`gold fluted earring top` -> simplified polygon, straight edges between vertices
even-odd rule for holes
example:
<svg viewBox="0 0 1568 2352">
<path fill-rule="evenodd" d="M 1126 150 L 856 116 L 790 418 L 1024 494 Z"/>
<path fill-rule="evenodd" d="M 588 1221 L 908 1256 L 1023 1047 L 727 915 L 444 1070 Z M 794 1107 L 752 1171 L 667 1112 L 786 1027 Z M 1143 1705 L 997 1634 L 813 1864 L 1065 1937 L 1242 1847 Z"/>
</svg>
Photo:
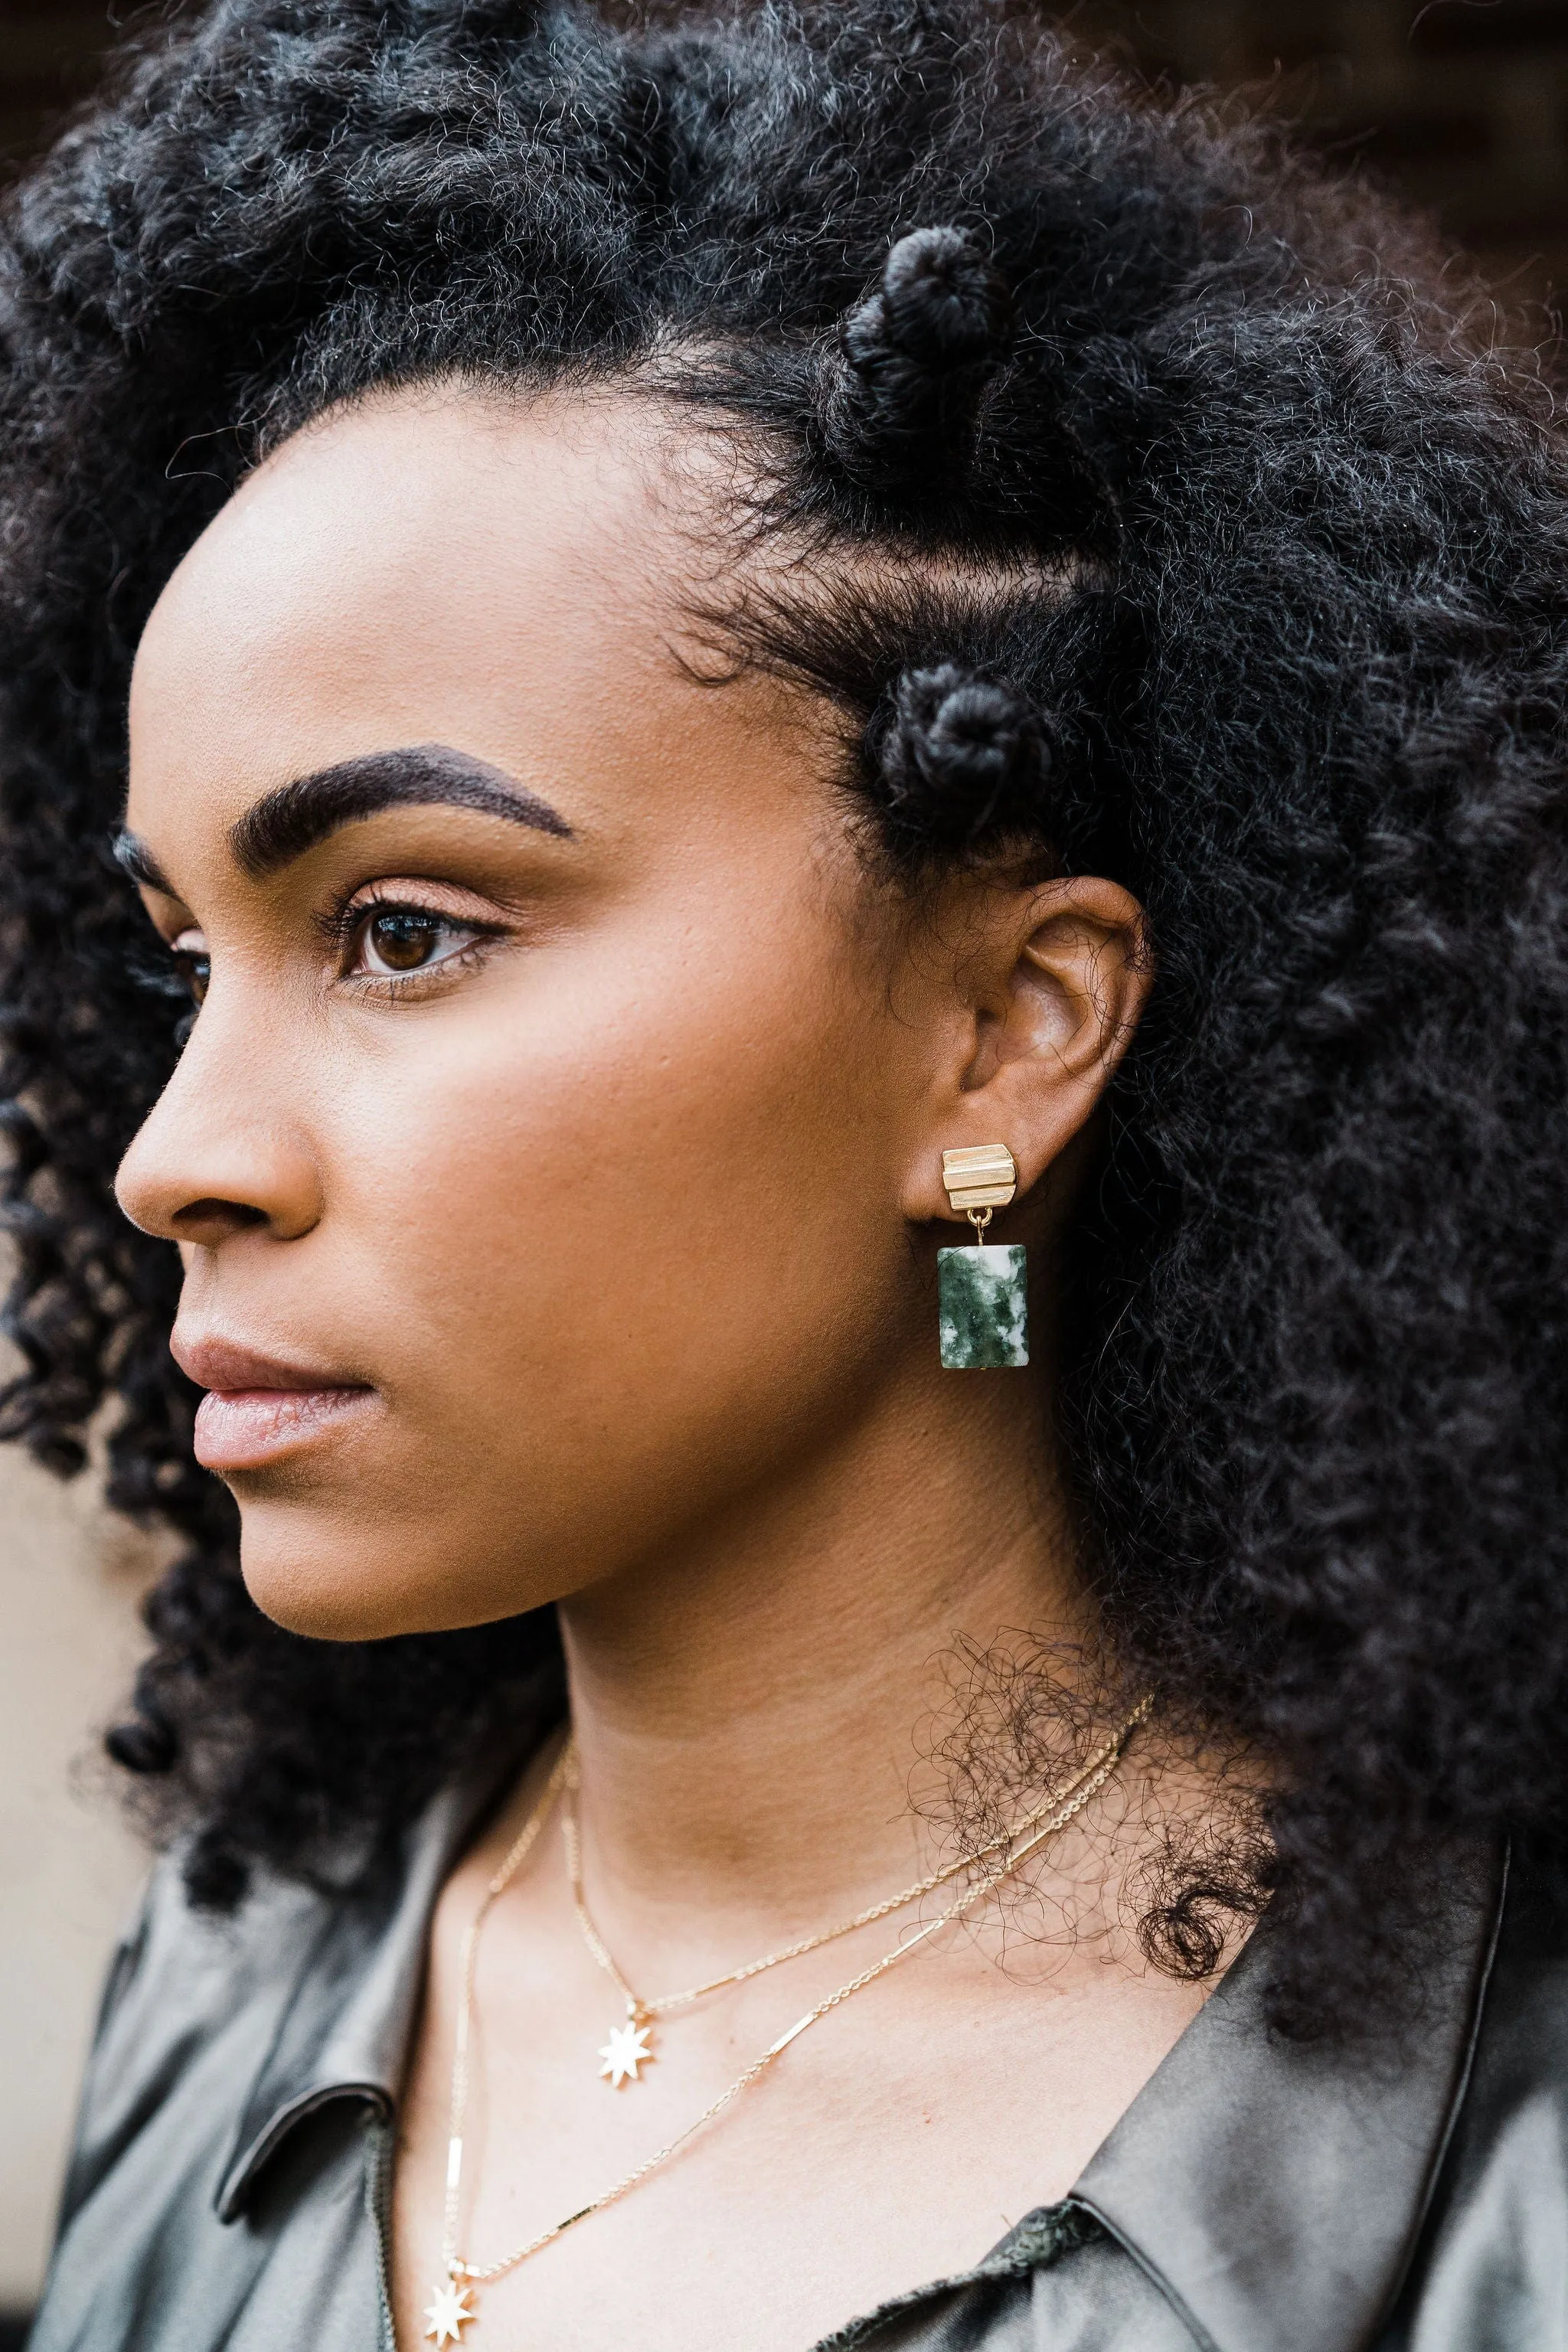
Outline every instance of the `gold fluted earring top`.
<svg viewBox="0 0 1568 2352">
<path fill-rule="evenodd" d="M 1017 1168 L 1010 1150 L 1003 1143 L 942 1151 L 942 1180 L 953 1213 L 1005 1207 L 1014 1200 L 1017 1186 Z"/>
</svg>

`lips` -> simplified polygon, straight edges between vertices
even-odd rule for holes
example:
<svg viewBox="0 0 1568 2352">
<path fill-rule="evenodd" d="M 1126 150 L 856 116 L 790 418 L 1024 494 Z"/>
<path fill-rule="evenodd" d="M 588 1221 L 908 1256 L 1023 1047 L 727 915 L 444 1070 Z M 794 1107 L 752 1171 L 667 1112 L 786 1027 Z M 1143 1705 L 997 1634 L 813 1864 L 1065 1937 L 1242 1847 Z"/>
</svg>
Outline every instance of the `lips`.
<svg viewBox="0 0 1568 2352">
<path fill-rule="evenodd" d="M 171 1347 L 183 1370 L 208 1391 L 198 1409 L 195 1428 L 195 1453 L 201 1465 L 220 1475 L 261 1467 L 339 1434 L 376 1405 L 377 1393 L 370 1384 L 347 1379 L 336 1369 L 310 1366 L 262 1353 L 213 1335 L 176 1333 Z"/>
</svg>

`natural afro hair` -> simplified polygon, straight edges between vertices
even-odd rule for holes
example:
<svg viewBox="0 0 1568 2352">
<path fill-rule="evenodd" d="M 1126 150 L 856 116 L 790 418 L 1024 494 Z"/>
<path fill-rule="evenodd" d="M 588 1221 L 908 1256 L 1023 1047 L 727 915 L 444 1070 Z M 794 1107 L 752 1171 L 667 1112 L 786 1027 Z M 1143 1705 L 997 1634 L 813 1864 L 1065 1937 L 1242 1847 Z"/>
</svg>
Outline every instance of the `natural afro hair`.
<svg viewBox="0 0 1568 2352">
<path fill-rule="evenodd" d="M 1005 849 L 1121 881 L 1145 907 L 1155 986 L 1104 1115 L 1101 1156 L 1066 1236 L 1061 1427 L 1106 1629 L 1129 1678 L 1156 1680 L 1167 1716 L 1258 1763 L 1272 1858 L 1256 1868 L 1296 1920 L 1278 1991 L 1281 2017 L 1346 2020 L 1384 1982 L 1402 1894 L 1447 1853 L 1510 1832 L 1555 1837 L 1568 1771 L 1568 1358 L 1563 1333 L 1568 1149 L 1568 462 L 1539 373 L 1489 348 L 1490 312 L 1383 200 L 1194 100 L 1155 104 L 1073 58 L 1027 10 L 974 0 L 738 0 L 702 10 L 500 0 L 219 0 L 147 33 L 116 87 L 14 195 L 4 237 L 0 755 L 5 1109 L 20 1374 L 4 1399 L 4 1430 L 68 1475 L 107 1399 L 111 1500 L 185 1538 L 148 1612 L 155 1645 L 113 1752 L 190 1825 L 193 1889 L 232 1903 L 253 1860 L 307 1873 L 382 1849 L 495 1709 L 560 1704 L 552 1622 L 332 1649 L 271 1627 L 243 1593 L 226 1496 L 191 1461 L 192 1393 L 166 1356 L 175 1257 L 118 1217 L 110 1175 L 176 1055 L 175 1010 L 143 971 L 139 915 L 107 846 L 121 803 L 126 680 L 139 631 L 169 572 L 258 455 L 327 405 L 372 387 L 454 373 L 521 388 L 654 376 L 742 451 L 747 527 L 792 541 L 791 593 L 731 614 L 733 643 L 824 695 L 842 719 L 846 808 L 907 887 Z M 1171 1964 L 1195 1966 L 1191 1887 L 1169 1905 Z"/>
</svg>

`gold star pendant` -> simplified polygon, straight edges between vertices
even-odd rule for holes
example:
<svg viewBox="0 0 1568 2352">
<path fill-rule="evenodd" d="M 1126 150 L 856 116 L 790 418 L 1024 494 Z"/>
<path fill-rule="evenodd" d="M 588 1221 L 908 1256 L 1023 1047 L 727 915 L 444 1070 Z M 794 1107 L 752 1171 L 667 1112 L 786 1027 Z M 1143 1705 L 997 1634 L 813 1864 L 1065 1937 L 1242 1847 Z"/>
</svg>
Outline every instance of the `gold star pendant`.
<svg viewBox="0 0 1568 2352">
<path fill-rule="evenodd" d="M 603 2063 L 599 2071 L 601 2077 L 608 2080 L 613 2087 L 619 2087 L 626 2081 L 638 2082 L 638 2066 L 653 2062 L 654 2055 L 649 2045 L 651 2028 L 633 2018 L 624 2026 L 612 2029 L 608 2042 L 599 2052 Z"/>
<path fill-rule="evenodd" d="M 432 2339 L 437 2347 L 449 2344 L 461 2344 L 461 2329 L 477 2316 L 468 2305 L 472 2288 L 450 2280 L 436 2287 L 434 2302 L 426 2309 L 425 2315 L 430 2323 L 424 2332 L 426 2339 Z"/>
</svg>

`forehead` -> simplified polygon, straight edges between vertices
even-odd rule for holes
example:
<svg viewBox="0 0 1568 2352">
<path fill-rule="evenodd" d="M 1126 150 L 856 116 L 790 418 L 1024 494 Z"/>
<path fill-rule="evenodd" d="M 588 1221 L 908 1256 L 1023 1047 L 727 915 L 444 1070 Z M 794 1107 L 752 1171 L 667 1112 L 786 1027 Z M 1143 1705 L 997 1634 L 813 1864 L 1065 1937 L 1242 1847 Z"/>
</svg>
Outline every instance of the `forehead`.
<svg viewBox="0 0 1568 2352">
<path fill-rule="evenodd" d="M 679 669 L 667 655 L 689 551 L 668 456 L 670 429 L 651 404 L 625 394 L 517 401 L 442 385 L 402 392 L 333 413 L 297 436 L 256 472 L 197 541 L 160 597 L 138 651 L 131 695 L 132 823 L 141 798 L 199 780 L 220 822 L 282 778 L 393 742 L 513 732 L 524 712 L 602 718 L 614 693 L 670 692 Z"/>
</svg>

